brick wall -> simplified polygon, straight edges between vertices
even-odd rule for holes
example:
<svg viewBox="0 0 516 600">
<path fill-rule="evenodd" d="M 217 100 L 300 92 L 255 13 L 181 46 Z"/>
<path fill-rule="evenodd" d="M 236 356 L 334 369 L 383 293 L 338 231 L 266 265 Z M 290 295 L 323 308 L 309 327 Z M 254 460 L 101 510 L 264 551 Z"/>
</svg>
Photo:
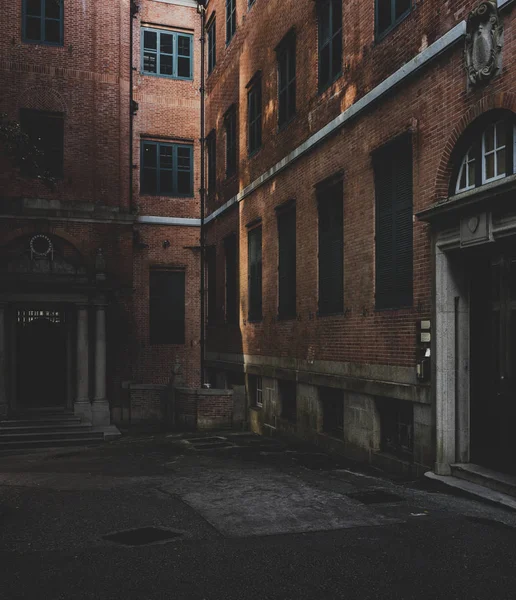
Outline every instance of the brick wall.
<svg viewBox="0 0 516 600">
<path fill-rule="evenodd" d="M 203 389 L 197 389 L 177 388 L 173 391 L 176 419 L 176 423 L 178 427 L 186 429 L 213 429 L 231 427 L 232 423 L 233 395 L 232 390 Z"/>
</svg>

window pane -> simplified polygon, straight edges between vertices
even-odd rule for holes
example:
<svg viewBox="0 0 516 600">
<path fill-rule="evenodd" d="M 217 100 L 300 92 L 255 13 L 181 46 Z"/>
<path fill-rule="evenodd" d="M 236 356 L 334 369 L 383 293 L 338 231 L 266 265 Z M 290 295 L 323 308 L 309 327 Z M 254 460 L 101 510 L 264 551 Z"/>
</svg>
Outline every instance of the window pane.
<svg viewBox="0 0 516 600">
<path fill-rule="evenodd" d="M 185 169 L 190 170 L 191 164 L 191 155 L 190 148 L 179 147 L 177 151 L 178 161 L 178 169 Z"/>
<path fill-rule="evenodd" d="M 171 195 L 173 192 L 173 170 L 164 170 L 162 164 L 162 168 L 160 171 L 160 194 L 165 195 Z"/>
<path fill-rule="evenodd" d="M 492 154 L 488 154 L 485 158 L 485 174 L 486 180 L 488 180 L 494 177 L 494 153 L 490 153 Z"/>
<path fill-rule="evenodd" d="M 53 43 L 60 43 L 60 21 L 50 20 L 47 19 L 45 22 L 45 41 Z"/>
<path fill-rule="evenodd" d="M 161 33 L 160 36 L 160 52 L 167 54 L 173 54 L 173 35 L 169 34 Z"/>
<path fill-rule="evenodd" d="M 155 168 L 157 167 L 157 146 L 154 144 L 144 144 L 143 157 L 143 165 L 145 169 L 150 167 Z"/>
<path fill-rule="evenodd" d="M 506 151 L 504 147 L 502 150 L 497 151 L 497 175 L 505 175 L 506 173 Z"/>
<path fill-rule="evenodd" d="M 475 176 L 475 162 L 474 160 L 468 163 L 468 186 L 474 186 L 475 184 L 476 177 Z"/>
<path fill-rule="evenodd" d="M 397 19 L 407 11 L 411 8 L 410 7 L 411 0 L 396 0 L 395 13 L 395 18 Z"/>
<path fill-rule="evenodd" d="M 332 28 L 332 33 L 334 34 L 342 29 L 342 0 L 333 0 Z"/>
<path fill-rule="evenodd" d="M 326 2 L 321 8 L 319 12 L 319 42 L 320 46 L 326 42 L 327 42 L 330 36 L 330 7 L 329 2 Z"/>
<path fill-rule="evenodd" d="M 61 0 L 46 0 L 45 5 L 45 15 L 47 18 L 60 19 L 61 11 Z"/>
<path fill-rule="evenodd" d="M 150 49 L 157 50 L 157 33 L 152 31 L 144 31 L 144 48 L 146 49 Z"/>
<path fill-rule="evenodd" d="M 288 110 L 288 118 L 292 117 L 295 114 L 296 110 L 296 90 L 295 83 L 294 83 L 289 86 Z"/>
<path fill-rule="evenodd" d="M 494 149 L 494 125 L 490 125 L 486 130 L 484 136 L 484 143 L 485 151 L 488 152 Z"/>
<path fill-rule="evenodd" d="M 178 60 L 178 73 L 177 73 L 179 77 L 184 77 L 186 78 L 191 76 L 190 69 L 190 58 L 179 57 Z"/>
<path fill-rule="evenodd" d="M 172 146 L 162 145 L 160 147 L 160 169 L 172 169 L 173 165 L 173 150 Z"/>
<path fill-rule="evenodd" d="M 496 134 L 497 148 L 504 147 L 506 143 L 506 136 L 505 123 L 501 122 L 496 125 Z"/>
<path fill-rule="evenodd" d="M 173 75 L 173 57 L 170 55 L 161 54 L 160 59 L 160 75 Z"/>
<path fill-rule="evenodd" d="M 144 63 L 143 70 L 146 72 L 152 73 L 156 73 L 156 67 L 157 69 L 156 63 L 157 55 L 145 51 L 144 54 Z"/>
<path fill-rule="evenodd" d="M 332 78 L 336 77 L 341 71 L 342 67 L 342 38 L 340 34 L 333 38 L 332 53 Z"/>
<path fill-rule="evenodd" d="M 182 195 L 187 195 L 191 194 L 191 176 L 189 171 L 178 171 L 177 177 L 178 193 Z"/>
<path fill-rule="evenodd" d="M 464 162 L 461 169 L 461 172 L 458 190 L 462 190 L 466 188 L 467 184 L 466 178 L 467 172 L 466 164 Z"/>
<path fill-rule="evenodd" d="M 157 194 L 156 177 L 156 169 L 148 168 L 150 169 L 144 168 L 142 172 L 141 191 L 144 193 L 153 194 Z"/>
<path fill-rule="evenodd" d="M 320 57 L 319 68 L 319 85 L 321 88 L 326 86 L 329 82 L 330 78 L 330 54 L 329 45 L 326 45 L 321 51 Z"/>
<path fill-rule="evenodd" d="M 390 27 L 391 23 L 391 0 L 377 0 L 377 20 L 378 32 L 380 33 Z"/>
<path fill-rule="evenodd" d="M 184 56 L 190 57 L 190 38 L 188 37 L 182 36 L 178 36 L 178 54 Z"/>
<path fill-rule="evenodd" d="M 41 19 L 37 18 L 32 18 L 28 17 L 26 23 L 26 39 L 30 40 L 39 41 L 41 38 Z"/>
<path fill-rule="evenodd" d="M 41 16 L 42 12 L 42 0 L 27 0 L 26 3 L 26 14 L 29 15 L 37 16 Z"/>
</svg>

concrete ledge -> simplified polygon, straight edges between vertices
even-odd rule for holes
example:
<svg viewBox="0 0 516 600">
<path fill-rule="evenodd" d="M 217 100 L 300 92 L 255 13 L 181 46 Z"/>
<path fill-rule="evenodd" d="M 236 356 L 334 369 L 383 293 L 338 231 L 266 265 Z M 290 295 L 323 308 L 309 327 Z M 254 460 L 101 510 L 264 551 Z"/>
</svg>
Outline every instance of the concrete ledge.
<svg viewBox="0 0 516 600">
<path fill-rule="evenodd" d="M 516 498 L 510 496 L 490 489 L 480 485 L 452 476 L 438 475 L 431 471 L 425 472 L 425 477 L 442 483 L 450 487 L 463 492 L 481 500 L 508 508 L 516 511 Z"/>
</svg>

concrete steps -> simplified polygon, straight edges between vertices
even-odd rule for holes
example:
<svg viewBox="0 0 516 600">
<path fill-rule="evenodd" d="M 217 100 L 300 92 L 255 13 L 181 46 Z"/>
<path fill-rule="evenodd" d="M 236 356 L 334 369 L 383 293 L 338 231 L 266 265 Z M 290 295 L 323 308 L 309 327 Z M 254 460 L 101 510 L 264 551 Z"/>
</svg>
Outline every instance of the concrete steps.
<svg viewBox="0 0 516 600">
<path fill-rule="evenodd" d="M 516 498 L 516 477 L 512 475 L 497 472 L 478 465 L 468 463 L 464 464 L 451 464 L 452 476 L 465 480 L 478 485 L 484 486 L 490 489 Z"/>
<path fill-rule="evenodd" d="M 96 444 L 102 443 L 106 437 L 104 432 L 94 428 L 91 424 L 81 422 L 80 417 L 61 411 L 57 412 L 41 411 L 18 418 L 0 421 L 0 450 L 10 450 L 53 447 Z"/>
</svg>

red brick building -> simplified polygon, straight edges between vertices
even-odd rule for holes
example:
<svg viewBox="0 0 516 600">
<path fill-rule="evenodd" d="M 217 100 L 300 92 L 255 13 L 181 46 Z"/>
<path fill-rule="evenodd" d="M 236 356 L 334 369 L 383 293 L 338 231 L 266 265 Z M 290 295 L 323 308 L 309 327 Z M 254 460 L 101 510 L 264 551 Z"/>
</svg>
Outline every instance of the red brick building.
<svg viewBox="0 0 516 600">
<path fill-rule="evenodd" d="M 511 204 L 516 168 L 514 117 L 514 1 L 316 0 L 208 0 L 205 13 L 207 192 L 206 240 L 207 327 L 206 374 L 213 388 L 233 388 L 233 423 L 246 423 L 255 431 L 299 436 L 353 457 L 394 468 L 449 474 L 459 462 L 507 472 L 514 468 L 514 329 L 515 213 Z M 56 394 L 77 411 L 106 414 L 107 397 L 114 421 L 163 418 L 164 386 L 174 381 L 185 422 L 205 423 L 197 411 L 207 408 L 214 422 L 228 421 L 226 401 L 191 391 L 200 386 L 200 116 L 201 32 L 197 3 L 189 0 L 151 0 L 98 3 L 21 0 L 4 9 L 0 108 L 36 138 L 46 136 L 41 123 L 62 137 L 62 147 L 52 146 L 59 181 L 52 191 L 5 168 L 1 174 L 2 318 L 2 369 L 6 375 L 0 397 L 4 412 L 34 397 L 28 365 L 39 364 L 38 378 L 56 366 L 45 354 L 45 332 L 24 333 L 36 313 L 61 332 L 47 354 L 75 373 Z M 107 354 L 107 392 L 101 388 Z"/>
<path fill-rule="evenodd" d="M 80 0 L 20 0 L 2 5 L 2 42 L 0 46 L 1 112 L 21 127 L 44 153 L 46 166 L 57 179 L 53 189 L 25 176 L 4 158 L 0 178 L 0 230 L 1 262 L 0 289 L 0 413 L 13 415 L 32 408 L 65 407 L 97 425 L 163 419 L 166 387 L 172 381 L 188 387 L 199 387 L 199 168 L 193 164 L 199 158 L 199 19 L 194 1 L 84 2 Z"/>
<path fill-rule="evenodd" d="M 206 19 L 208 40 L 207 131 L 212 185 L 209 196 L 208 238 L 213 273 L 207 360 L 215 380 L 241 385 L 245 373 L 251 427 L 257 431 L 293 433 L 357 458 L 419 472 L 435 466 L 438 473 L 449 474 L 452 464 L 472 462 L 501 470 L 514 466 L 515 449 L 506 424 L 514 419 L 513 335 L 508 328 L 512 312 L 510 285 L 514 252 L 512 209 L 506 203 L 514 174 L 514 11 L 512 2 L 376 0 L 254 0 L 209 0 Z M 235 238 L 238 249 L 238 286 L 232 280 L 234 252 L 226 250 Z M 237 322 L 231 309 L 235 292 L 239 308 Z"/>
</svg>

